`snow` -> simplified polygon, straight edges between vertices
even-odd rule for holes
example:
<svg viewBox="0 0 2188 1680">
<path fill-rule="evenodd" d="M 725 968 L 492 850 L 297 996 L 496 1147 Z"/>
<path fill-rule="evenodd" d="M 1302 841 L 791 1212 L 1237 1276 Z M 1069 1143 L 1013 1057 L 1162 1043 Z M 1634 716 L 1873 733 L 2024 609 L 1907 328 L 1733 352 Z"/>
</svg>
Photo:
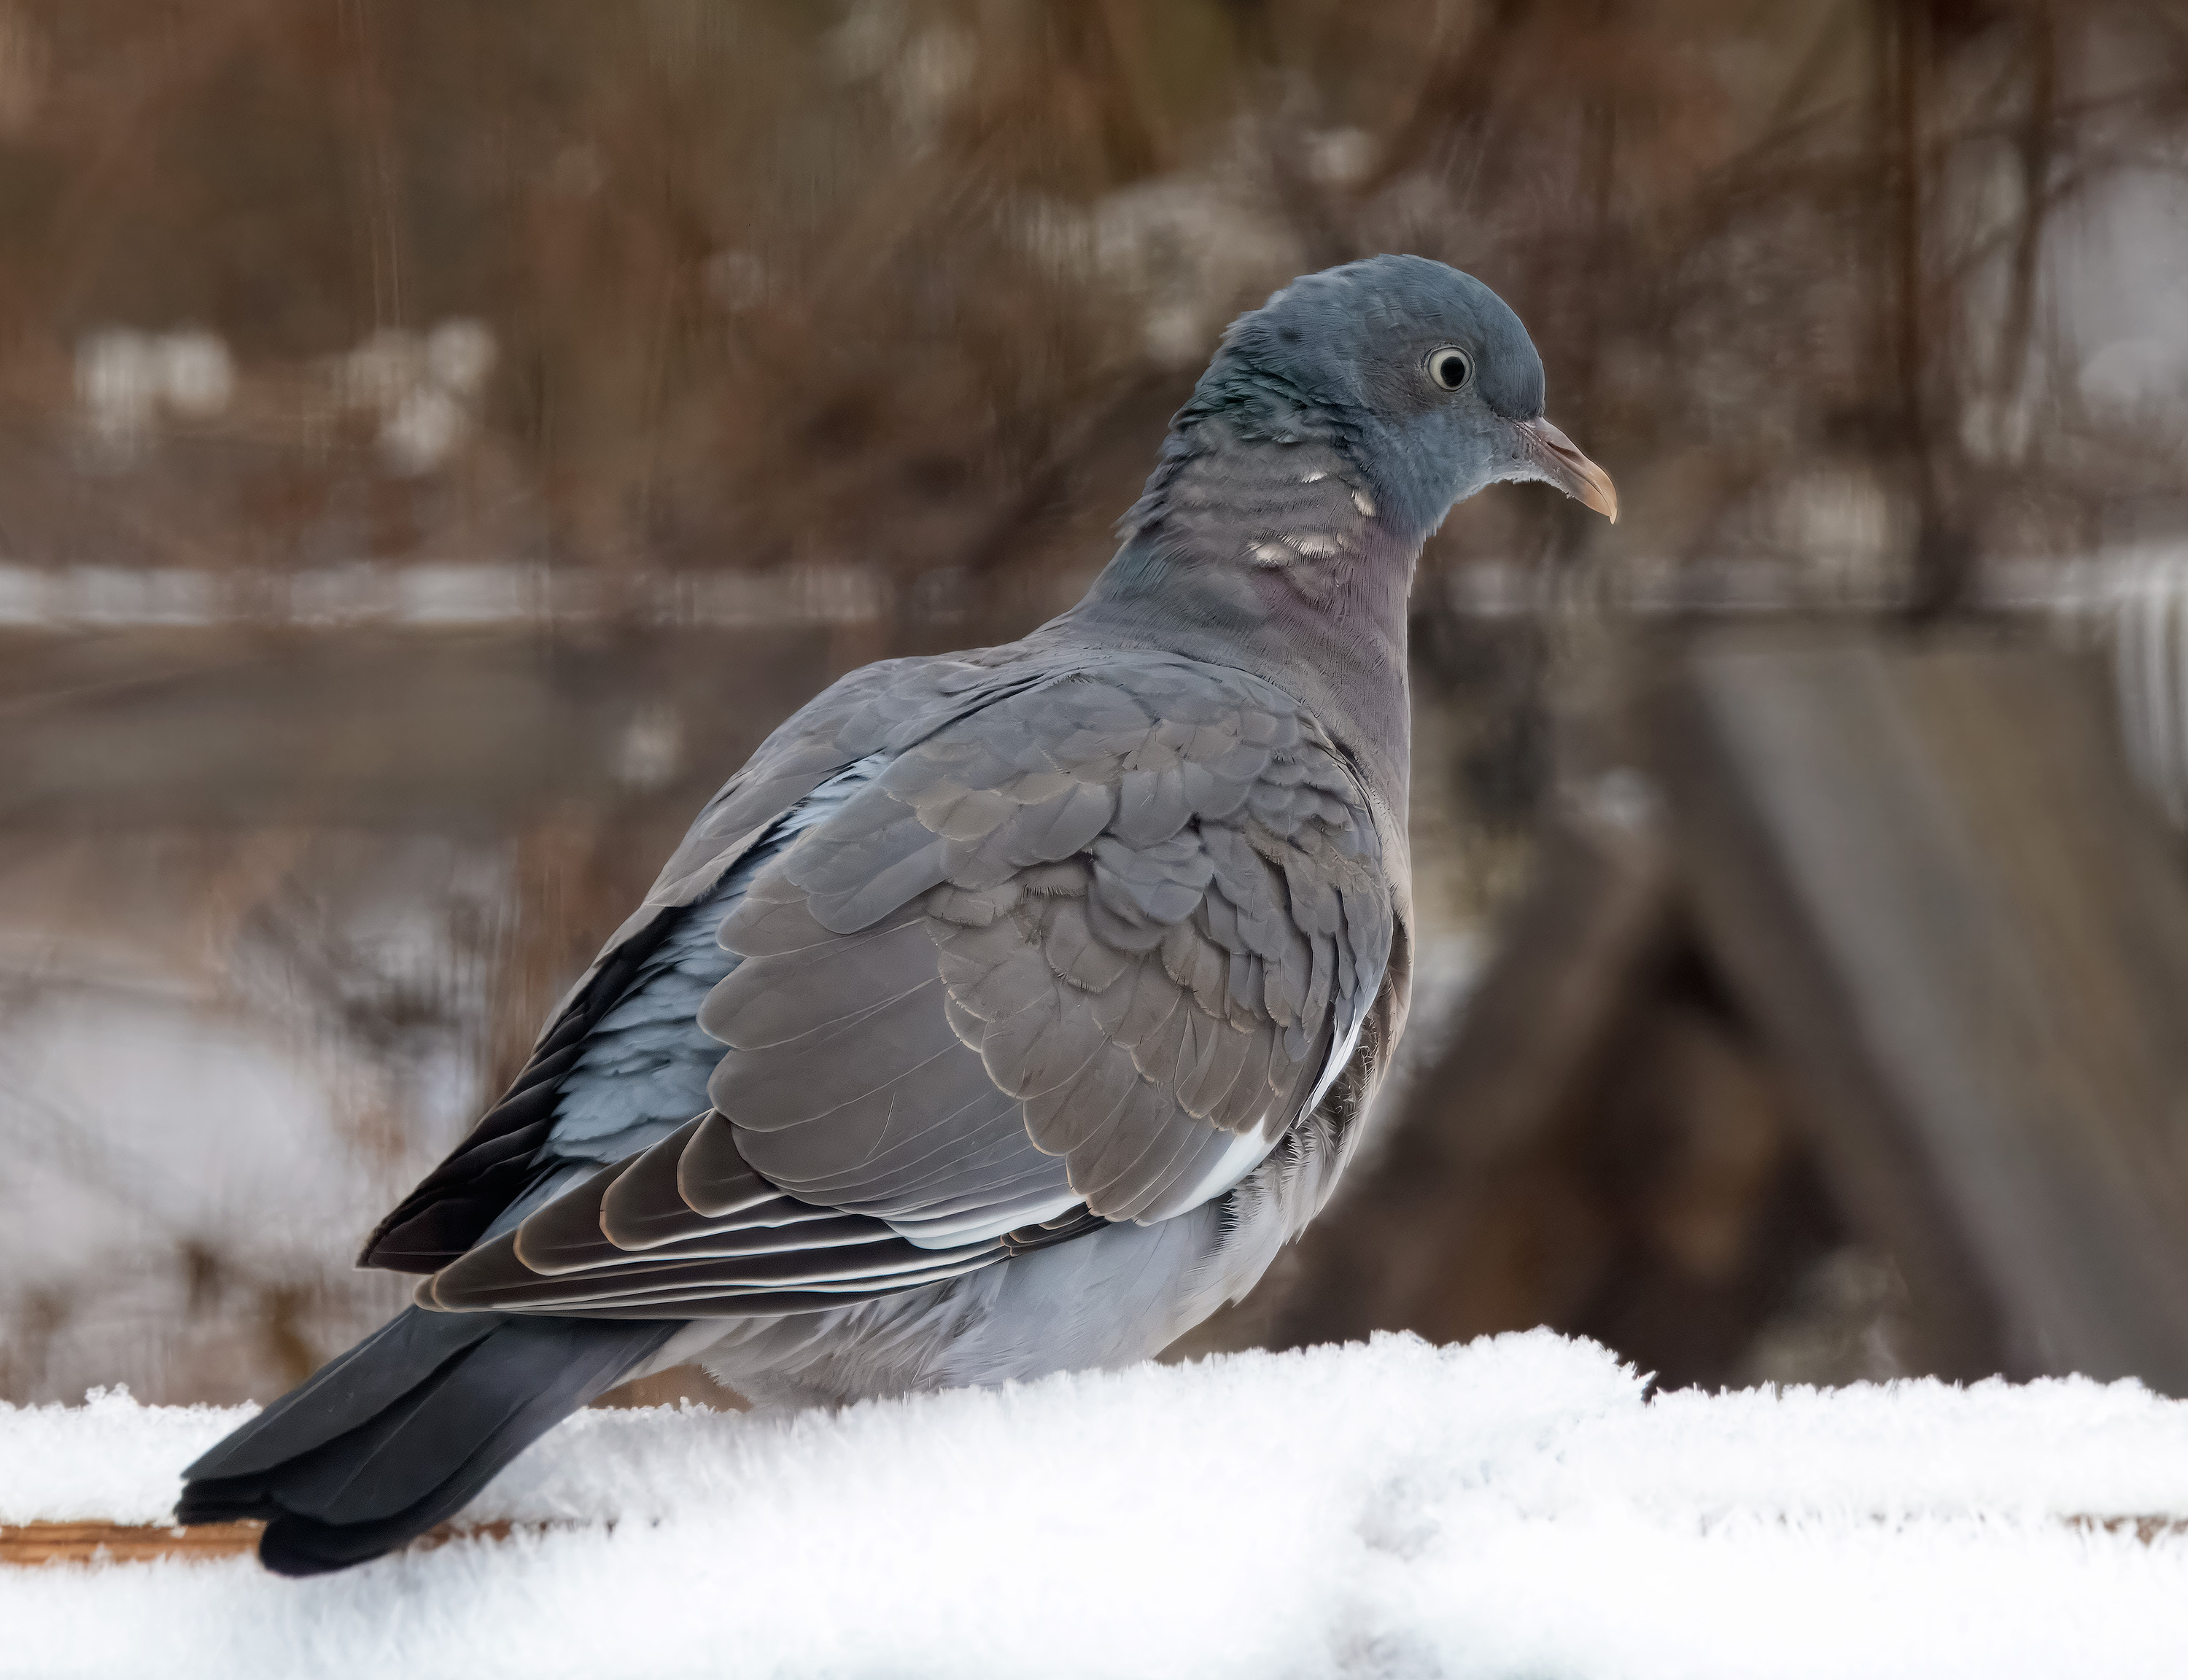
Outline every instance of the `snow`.
<svg viewBox="0 0 2188 1680">
<path fill-rule="evenodd" d="M 1288 1355 L 1251 1354 L 795 1415 L 593 1411 L 555 1430 L 482 1497 L 471 1516 L 590 1524 L 503 1542 L 466 1542 L 308 1583 L 268 1578 L 251 1560 L 0 1570 L 0 1673 L 255 1677 L 307 1674 L 960 1676 L 1795 1677 L 2180 1673 L 2188 1632 L 2188 1407 L 2128 1384 L 1937 1384 L 1646 1396 L 1642 1379 L 1599 1348 L 1539 1332 L 1438 1349 L 1407 1336 Z M 180 1464 L 244 1412 L 144 1408 L 111 1394 L 80 1408 L 0 1409 L 0 1525 L 60 1517 L 156 1521 Z"/>
<path fill-rule="evenodd" d="M 451 561 L 397 565 L 358 561 L 290 571 L 80 565 L 54 567 L 0 561 L 0 626 L 58 629 L 285 624 L 323 629 L 366 626 L 532 626 L 599 618 L 610 598 L 601 577 L 571 568 L 512 562 Z M 810 564 L 764 571 L 644 572 L 617 580 L 612 599 L 635 604 L 637 616 L 657 623 L 766 629 L 879 623 L 893 611 L 888 578 L 875 567 L 849 564 Z M 399 464 L 418 465 L 466 421 L 446 393 L 429 391 L 405 395 L 390 411 L 385 443 Z M 1058 588 L 1056 611 L 1078 599 Z"/>
</svg>

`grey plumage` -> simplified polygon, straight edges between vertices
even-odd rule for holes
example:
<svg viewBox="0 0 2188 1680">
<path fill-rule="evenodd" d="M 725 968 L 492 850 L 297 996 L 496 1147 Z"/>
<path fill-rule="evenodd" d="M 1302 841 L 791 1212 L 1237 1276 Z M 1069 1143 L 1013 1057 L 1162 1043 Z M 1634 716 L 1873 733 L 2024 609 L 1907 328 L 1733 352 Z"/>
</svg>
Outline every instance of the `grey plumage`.
<svg viewBox="0 0 2188 1680">
<path fill-rule="evenodd" d="M 395 1543 L 506 1459 L 515 1429 L 623 1375 L 696 1357 L 755 1398 L 843 1398 L 1142 1358 L 1252 1284 L 1327 1197 L 1404 1021 L 1409 963 L 1404 600 L 1419 544 L 1455 499 L 1499 477 L 1545 476 L 1611 512 L 1607 481 L 1540 418 L 1541 368 L 1516 319 L 1479 283 L 1420 258 L 1382 258 L 1305 279 L 1233 326 L 1125 523 L 1124 545 L 1085 603 L 1019 644 L 855 671 L 786 722 L 701 815 L 642 906 L 558 1012 L 513 1090 L 368 1241 L 364 1263 L 427 1273 L 410 1315 L 194 1466 L 183 1510 L 289 1512 L 275 1567 L 332 1567 Z M 328 1500 L 326 1465 L 414 1456 L 376 1502 Z"/>
<path fill-rule="evenodd" d="M 268 1519 L 259 1551 L 267 1565 L 285 1575 L 315 1575 L 376 1557 L 453 1514 L 539 1435 L 606 1388 L 674 1333 L 674 1324 L 594 1325 L 566 1319 L 521 1320 L 494 1314 L 436 1315 L 411 1309 L 327 1367 L 194 1463 L 176 1515 L 182 1523 Z"/>
</svg>

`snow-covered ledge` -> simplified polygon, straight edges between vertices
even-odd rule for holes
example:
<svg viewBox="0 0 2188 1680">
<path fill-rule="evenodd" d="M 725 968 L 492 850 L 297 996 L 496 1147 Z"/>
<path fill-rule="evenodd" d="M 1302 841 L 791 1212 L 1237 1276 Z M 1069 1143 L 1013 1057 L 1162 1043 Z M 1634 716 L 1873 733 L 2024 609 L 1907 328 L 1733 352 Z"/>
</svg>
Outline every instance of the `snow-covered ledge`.
<svg viewBox="0 0 2188 1680">
<path fill-rule="evenodd" d="M 515 1538 L 462 1542 L 310 1582 L 268 1578 L 250 1560 L 0 1569 L 0 1673 L 249 1677 L 341 1674 L 860 1676 L 1717 1676 L 2165 1675 L 2188 1673 L 2188 1408 L 2129 1384 L 1937 1384 L 1644 1397 L 1641 1380 L 1598 1347 L 1537 1332 L 1440 1349 L 1405 1336 L 1283 1356 L 1252 1354 L 789 1417 L 671 1411 L 586 1412 L 552 1433 L 479 1499 L 466 1520 L 520 1524 Z M 244 1413 L 149 1408 L 110 1395 L 83 1407 L 0 1408 L 0 1523 L 163 1520 L 180 1466 Z"/>
</svg>

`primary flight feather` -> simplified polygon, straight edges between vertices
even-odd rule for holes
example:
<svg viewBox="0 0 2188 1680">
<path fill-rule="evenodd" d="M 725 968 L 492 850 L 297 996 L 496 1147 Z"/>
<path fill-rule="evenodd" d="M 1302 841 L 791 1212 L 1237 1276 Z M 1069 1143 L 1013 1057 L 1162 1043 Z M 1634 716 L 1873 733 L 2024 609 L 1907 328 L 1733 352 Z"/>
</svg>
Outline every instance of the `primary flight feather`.
<svg viewBox="0 0 2188 1680">
<path fill-rule="evenodd" d="M 1249 1288 L 1327 1198 L 1404 1023 L 1410 961 L 1405 603 L 1420 547 L 1456 502 L 1498 480 L 1544 479 L 1615 518 L 1610 481 L 1543 419 L 1542 364 L 1516 316 L 1480 282 L 1427 258 L 1384 256 L 1301 279 L 1234 323 L 1169 435 L 1116 554 L 1083 603 L 1013 645 L 854 671 L 787 721 L 707 807 L 649 894 L 555 1016 L 510 1091 L 372 1234 L 363 1264 L 425 1274 L 412 1307 L 192 1464 L 177 1515 L 184 1522 L 268 1519 L 261 1557 L 281 1573 L 313 1574 L 379 1556 L 443 1519 L 561 1416 L 627 1378 L 693 1360 L 755 1400 L 843 1400 L 1137 1361 Z"/>
</svg>

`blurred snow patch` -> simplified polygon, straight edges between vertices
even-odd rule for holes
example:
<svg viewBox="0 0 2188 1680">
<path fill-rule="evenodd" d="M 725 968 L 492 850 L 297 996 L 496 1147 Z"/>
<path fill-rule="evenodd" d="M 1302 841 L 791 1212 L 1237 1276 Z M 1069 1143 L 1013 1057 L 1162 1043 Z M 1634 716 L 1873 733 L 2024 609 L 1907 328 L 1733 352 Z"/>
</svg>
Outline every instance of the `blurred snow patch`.
<svg viewBox="0 0 2188 1680">
<path fill-rule="evenodd" d="M 2147 335 L 2115 341 L 2100 348 L 2083 364 L 2078 380 L 2081 397 L 2091 406 L 2130 418 L 2161 411 L 2177 403 L 2188 383 L 2188 343 Z"/>
<path fill-rule="evenodd" d="M 1941 1384 L 1657 1395 L 1602 1349 L 1539 1332 L 1441 1349 L 1404 1336 L 1278 1356 L 1258 1353 L 798 1414 L 587 1412 L 551 1433 L 474 1503 L 471 1518 L 582 1524 L 533 1538 L 459 1544 L 302 1585 L 264 1576 L 251 1561 L 0 1572 L 9 1672 L 244 1676 L 396 1672 L 877 1675 L 1436 1675 L 1613 1677 L 2173 1675 L 2188 1638 L 2188 1411 L 2131 1383 Z M 55 1514 L 155 1521 L 181 1463 L 242 1413 L 139 1412 L 110 1396 L 82 1410 L 0 1411 L 0 1524 Z"/>
<path fill-rule="evenodd" d="M 828 54 L 839 76 L 849 82 L 877 80 L 905 136 L 915 150 L 924 149 L 972 80 L 978 64 L 978 41 L 973 32 L 947 22 L 934 22 L 916 29 L 904 0 L 855 0 L 828 41 Z"/>
<path fill-rule="evenodd" d="M 226 410 L 236 384 L 233 360 L 225 341 L 211 331 L 192 328 L 161 334 L 107 327 L 87 335 L 78 344 L 75 375 L 76 395 L 86 429 L 97 453 L 113 464 L 125 464 L 135 457 L 162 410 L 185 419 L 205 420 Z"/>
<path fill-rule="evenodd" d="M 466 442 L 475 424 L 475 411 L 497 357 L 497 344 L 490 328 L 477 320 L 458 319 L 443 321 L 422 336 L 403 329 L 384 329 L 374 333 L 336 363 L 336 381 L 345 405 L 377 414 L 378 444 L 388 467 L 401 476 L 415 476 L 443 466 Z"/>
<path fill-rule="evenodd" d="M 232 358 L 223 341 L 208 330 L 187 330 L 166 334 L 154 341 L 161 392 L 169 406 L 180 414 L 195 418 L 210 417 L 224 410 L 233 393 L 235 381 Z"/>
<path fill-rule="evenodd" d="M 1140 302 L 1144 352 L 1156 364 L 1174 369 L 1198 365 L 1210 353 L 1226 322 L 1297 273 L 1304 261 L 1295 239 L 1271 206 L 1235 181 L 1173 174 L 1114 191 L 1086 210 L 1058 200 L 1036 206 L 1024 219 L 1021 234 L 1030 253 L 1060 273 L 1094 273 L 1133 294 Z"/>
<path fill-rule="evenodd" d="M 1365 181 L 1374 167 L 1378 150 L 1373 136 L 1359 127 L 1341 127 L 1328 129 L 1310 137 L 1306 150 L 1306 172 L 1311 178 L 1322 184 L 1337 187 L 1354 187 Z"/>
<path fill-rule="evenodd" d="M 2176 825 L 2188 825 L 2188 547 L 2168 544 L 2146 549 L 2136 564 L 2118 567 L 2096 605 L 2111 623 L 2113 674 L 2123 741 L 2130 767 Z"/>
<path fill-rule="evenodd" d="M 683 763 L 683 732 L 680 716 L 673 706 L 659 702 L 645 707 L 632 716 L 619 736 L 616 749 L 615 773 L 618 781 L 635 791 L 645 794 L 659 791 L 672 782 Z"/>
<path fill-rule="evenodd" d="M 753 572 L 640 572 L 607 583 L 598 572 L 520 563 L 427 561 L 408 566 L 356 562 L 291 572 L 33 566 L 0 561 L 0 625 L 61 629 L 144 625 L 291 624 L 319 628 L 370 625 L 524 625 L 595 621 L 616 612 L 646 623 L 730 629 L 782 629 L 877 623 L 898 608 L 891 581 L 869 567 L 818 564 Z M 918 587 L 908 592 L 902 609 L 916 617 L 937 611 L 962 615 L 946 596 Z"/>
</svg>

